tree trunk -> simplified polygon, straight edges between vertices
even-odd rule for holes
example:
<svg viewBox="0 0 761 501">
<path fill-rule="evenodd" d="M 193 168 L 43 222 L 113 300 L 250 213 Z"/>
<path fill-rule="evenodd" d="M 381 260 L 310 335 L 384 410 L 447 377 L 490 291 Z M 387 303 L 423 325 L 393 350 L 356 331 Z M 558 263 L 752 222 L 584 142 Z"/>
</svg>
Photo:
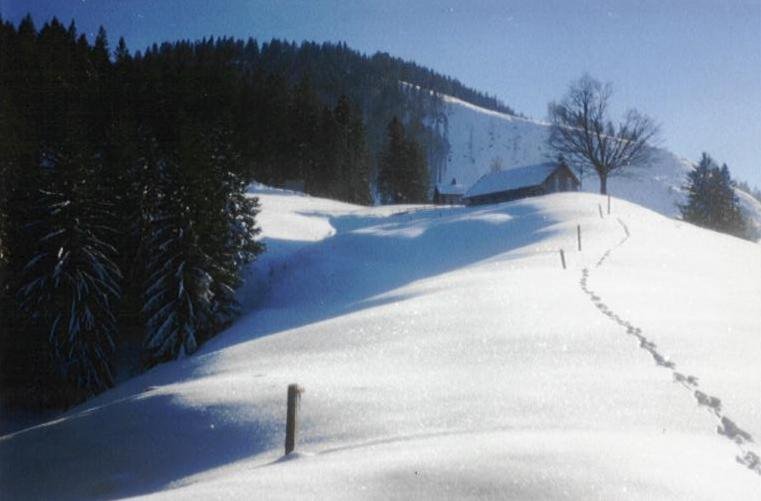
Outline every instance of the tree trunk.
<svg viewBox="0 0 761 501">
<path fill-rule="evenodd" d="M 601 173 L 603 172 L 599 173 L 600 183 L 600 193 L 604 195 L 608 194 L 607 193 L 607 173 Z"/>
</svg>

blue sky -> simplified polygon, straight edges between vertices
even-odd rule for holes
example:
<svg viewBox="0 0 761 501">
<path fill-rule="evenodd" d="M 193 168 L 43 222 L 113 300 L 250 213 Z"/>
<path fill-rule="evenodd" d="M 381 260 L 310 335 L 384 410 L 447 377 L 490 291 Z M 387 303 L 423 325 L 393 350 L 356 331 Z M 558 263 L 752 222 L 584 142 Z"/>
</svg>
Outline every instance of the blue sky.
<svg viewBox="0 0 761 501">
<path fill-rule="evenodd" d="M 761 188 L 761 0 L 608 0 L 523 1 L 333 0 L 0 0 L 0 14 L 16 22 L 29 11 L 38 23 L 56 14 L 65 23 L 74 18 L 80 31 L 93 32 L 103 23 L 114 43 L 122 35 L 133 51 L 154 42 L 212 35 L 253 36 L 262 40 L 276 37 L 294 40 L 343 41 L 362 52 L 384 51 L 423 64 L 498 97 L 517 110 L 536 118 L 545 118 L 547 102 L 562 96 L 569 82 L 586 72 L 615 86 L 614 110 L 617 114 L 632 106 L 654 117 L 663 127 L 663 145 L 680 155 L 696 160 L 703 150 L 730 166 L 734 176 Z"/>
</svg>

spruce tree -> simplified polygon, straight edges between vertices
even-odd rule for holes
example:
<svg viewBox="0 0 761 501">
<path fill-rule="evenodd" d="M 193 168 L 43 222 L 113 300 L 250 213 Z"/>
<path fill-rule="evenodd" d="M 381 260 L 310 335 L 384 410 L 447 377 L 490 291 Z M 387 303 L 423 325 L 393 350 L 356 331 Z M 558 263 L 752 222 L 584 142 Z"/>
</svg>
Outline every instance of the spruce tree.
<svg viewBox="0 0 761 501">
<path fill-rule="evenodd" d="M 28 237 L 36 243 L 34 253 L 21 270 L 20 285 L 16 293 L 22 310 L 32 324 L 46 332 L 56 366 L 62 377 L 74 383 L 87 394 L 95 394 L 113 385 L 112 358 L 117 329 L 114 313 L 120 297 L 120 272 L 114 261 L 116 250 L 111 244 L 114 235 L 112 206 L 97 183 L 87 183 L 87 179 L 96 179 L 102 175 L 96 155 L 83 152 L 81 143 L 74 148 L 55 154 L 47 188 L 41 191 L 37 216 L 29 225 Z"/>
<path fill-rule="evenodd" d="M 720 230 L 735 236 L 743 238 L 747 238 L 748 234 L 748 229 L 740 208 L 740 203 L 733 186 L 734 183 L 732 179 L 727 165 L 723 164 L 716 174 L 717 180 L 717 195 L 718 203 L 717 226 Z"/>
<path fill-rule="evenodd" d="M 387 141 L 385 147 L 381 152 L 379 159 L 378 174 L 378 190 L 381 202 L 385 204 L 401 202 L 402 194 L 400 190 L 400 185 L 402 181 L 402 173 L 406 159 L 406 146 L 404 128 L 396 116 L 388 123 L 387 132 Z"/>
<path fill-rule="evenodd" d="M 311 85 L 310 79 L 306 76 L 295 87 L 289 111 L 289 125 L 291 145 L 291 159 L 288 176 L 293 179 L 298 179 L 304 181 L 306 193 L 311 193 L 315 184 L 315 168 L 316 162 L 317 136 L 319 124 L 319 100 Z"/>
<path fill-rule="evenodd" d="M 693 170 L 689 172 L 686 186 L 687 194 L 687 203 L 680 207 L 683 219 L 700 226 L 709 227 L 713 224 L 712 220 L 713 206 L 711 193 L 712 183 L 712 173 L 715 168 L 715 164 L 712 158 L 708 154 L 704 152 L 697 166 Z"/>
<path fill-rule="evenodd" d="M 365 131 L 360 112 L 355 108 L 346 96 L 341 96 L 333 112 L 336 127 L 334 140 L 335 152 L 335 179 L 334 196 L 339 199 L 354 203 L 367 204 L 371 201 L 369 190 L 369 165 L 367 149 L 365 139 Z"/>
<path fill-rule="evenodd" d="M 315 150 L 315 160 L 309 185 L 309 193 L 318 196 L 334 197 L 334 188 L 339 179 L 336 167 L 338 158 L 337 153 L 336 141 L 338 126 L 332 110 L 325 105 L 321 111 L 317 133 L 317 142 Z"/>
<path fill-rule="evenodd" d="M 0 173 L 0 384 L 25 403 L 33 397 L 46 406 L 69 405 L 114 384 L 114 366 L 124 355 L 125 330 L 144 338 L 147 366 L 188 353 L 229 324 L 238 312 L 234 290 L 241 284 L 244 269 L 262 249 L 255 221 L 259 203 L 245 192 L 253 173 L 263 173 L 273 180 L 310 168 L 311 159 L 319 159 L 319 133 L 306 121 L 301 151 L 296 156 L 288 122 L 288 103 L 309 103 L 297 111 L 315 117 L 319 101 L 307 87 L 295 100 L 285 80 L 255 75 L 239 60 L 244 50 L 252 57 L 258 49 L 255 43 L 245 46 L 228 39 L 163 44 L 132 56 L 121 39 L 111 61 L 105 31 L 101 29 L 93 45 L 71 25 L 67 28 L 54 18 L 38 32 L 28 16 L 17 28 L 0 21 Z M 339 158 L 335 146 L 340 130 L 330 109 L 332 159 Z M 347 152 L 358 151 L 361 141 L 347 134 Z M 343 131 L 357 132 L 356 115 L 349 115 Z"/>
<path fill-rule="evenodd" d="M 742 215 L 729 170 L 725 163 L 720 169 L 715 162 L 707 153 L 703 153 L 700 161 L 694 170 L 688 173 L 687 192 L 687 203 L 679 207 L 684 220 L 700 226 L 740 237 L 747 238 L 747 229 L 745 221 Z"/>
<path fill-rule="evenodd" d="M 425 203 L 428 198 L 428 170 L 424 155 L 417 141 L 406 137 L 404 126 L 395 116 L 387 127 L 387 142 L 379 157 L 378 190 L 382 203 Z"/>
<path fill-rule="evenodd" d="M 243 160 L 235 148 L 236 142 L 229 127 L 230 119 L 221 114 L 215 122 L 187 116 L 182 117 L 174 140 L 160 163 L 156 164 L 158 185 L 146 229 L 147 280 L 145 284 L 143 313 L 146 317 L 145 362 L 148 366 L 193 353 L 199 345 L 229 325 L 239 311 L 234 291 L 240 285 L 244 267 L 264 249 L 256 239 L 258 228 L 254 225 L 258 201 L 245 195 L 246 182 L 239 174 Z"/>
<path fill-rule="evenodd" d="M 11 369 L 26 378 L 26 382 L 14 381 L 15 393 L 47 405 L 54 400 L 65 405 L 109 387 L 113 380 L 111 366 L 116 325 L 113 313 L 120 296 L 120 274 L 115 262 L 112 195 L 105 184 L 96 181 L 107 178 L 102 147 L 97 132 L 103 129 L 106 111 L 101 105 L 104 91 L 95 83 L 107 72 L 107 66 L 94 67 L 94 54 L 77 44 L 74 24 L 67 29 L 54 18 L 36 34 L 30 18 L 21 23 L 8 65 L 4 67 L 3 99 L 8 100 L 1 120 L 7 132 L 0 155 L 8 188 L 8 223 L 6 227 L 8 262 L 3 304 L 3 317 L 11 319 L 15 339 L 2 345 L 11 355 Z"/>
<path fill-rule="evenodd" d="M 406 164 L 404 172 L 403 182 L 400 188 L 406 203 L 424 203 L 428 201 L 428 169 L 426 159 L 419 143 L 415 139 L 411 138 L 407 140 L 405 147 L 405 156 Z"/>
</svg>

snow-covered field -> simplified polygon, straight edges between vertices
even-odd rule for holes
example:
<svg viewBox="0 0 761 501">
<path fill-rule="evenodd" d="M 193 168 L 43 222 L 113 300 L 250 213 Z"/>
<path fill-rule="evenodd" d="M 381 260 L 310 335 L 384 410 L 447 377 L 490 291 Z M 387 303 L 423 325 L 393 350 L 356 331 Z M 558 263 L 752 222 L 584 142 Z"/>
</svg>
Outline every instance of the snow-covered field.
<svg viewBox="0 0 761 501">
<path fill-rule="evenodd" d="M 450 96 L 443 96 L 447 125 L 441 130 L 449 145 L 450 152 L 445 166 L 441 168 L 440 181 L 447 184 L 453 178 L 467 187 L 471 186 L 479 177 L 488 172 L 493 161 L 498 158 L 505 170 L 520 166 L 539 163 L 555 159 L 547 145 L 548 125 L 543 122 L 509 115 L 484 109 Z M 684 187 L 687 173 L 693 168 L 693 163 L 662 148 L 653 149 L 651 161 L 647 165 L 630 169 L 610 178 L 608 188 L 613 195 L 638 204 L 670 217 L 678 216 L 679 212 L 678 206 L 685 202 Z M 737 190 L 742 209 L 759 238 L 761 238 L 761 203 L 742 191 Z M 582 178 L 582 190 L 592 193 L 599 192 L 599 182 L 594 174 Z M 702 152 L 688 152 L 696 159 Z"/>
<path fill-rule="evenodd" d="M 761 436 L 761 246 L 691 226 L 615 198 L 611 215 L 599 218 L 597 194 L 569 193 L 475 208 L 402 206 L 366 208 L 258 187 L 263 209 L 260 219 L 270 251 L 253 268 L 240 298 L 251 312 L 189 359 L 159 366 L 49 423 L 0 437 L 0 496 L 4 499 L 80 499 L 137 496 L 204 499 L 461 499 L 761 499 L 761 466 L 756 462 Z M 304 386 L 298 453 L 282 458 L 286 386 L 294 382 Z M 577 251 L 576 226 L 581 224 L 583 251 Z M 568 268 L 561 268 L 560 249 L 564 249 Z"/>
</svg>

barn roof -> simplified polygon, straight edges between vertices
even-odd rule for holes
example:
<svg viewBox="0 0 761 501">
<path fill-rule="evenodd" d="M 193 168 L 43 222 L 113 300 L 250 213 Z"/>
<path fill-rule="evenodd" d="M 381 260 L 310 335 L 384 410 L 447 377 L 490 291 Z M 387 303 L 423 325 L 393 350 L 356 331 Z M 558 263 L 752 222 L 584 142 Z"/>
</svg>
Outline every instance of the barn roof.
<svg viewBox="0 0 761 501">
<path fill-rule="evenodd" d="M 548 162 L 546 163 L 536 164 L 513 168 L 503 171 L 485 174 L 465 193 L 465 197 L 472 197 L 522 188 L 539 185 L 545 181 L 560 165 L 556 162 Z"/>
<path fill-rule="evenodd" d="M 463 185 L 459 184 L 443 183 L 439 183 L 436 188 L 437 188 L 439 194 L 446 195 L 463 195 L 467 188 Z"/>
</svg>

